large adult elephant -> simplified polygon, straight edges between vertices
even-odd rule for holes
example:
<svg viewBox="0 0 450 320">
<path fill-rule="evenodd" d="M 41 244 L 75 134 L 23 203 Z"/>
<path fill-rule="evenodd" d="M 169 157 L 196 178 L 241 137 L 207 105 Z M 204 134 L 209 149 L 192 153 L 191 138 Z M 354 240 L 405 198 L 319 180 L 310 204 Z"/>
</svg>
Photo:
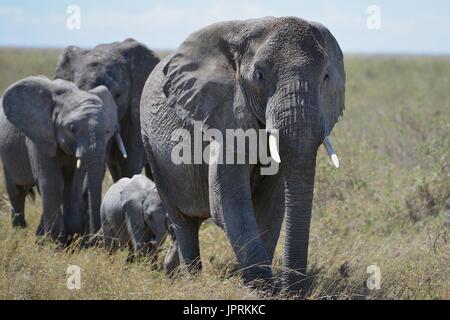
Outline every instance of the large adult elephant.
<svg viewBox="0 0 450 320">
<path fill-rule="evenodd" d="M 105 168 L 105 160 L 108 142 L 118 129 L 116 106 L 113 98 L 105 86 L 100 86 L 88 92 L 80 90 L 71 82 L 63 80 L 51 80 L 42 76 L 32 76 L 21 80 L 11 85 L 6 91 L 1 102 L 0 115 L 0 155 L 3 165 L 7 189 L 12 209 L 12 221 L 14 226 L 25 227 L 24 204 L 26 196 L 36 184 L 42 198 L 42 212 L 41 225 L 38 229 L 38 235 L 49 234 L 55 239 L 65 243 L 68 236 L 83 233 L 81 212 L 83 183 L 87 174 L 89 232 L 94 235 L 101 227 L 100 214 L 102 184 Z"/>
<path fill-rule="evenodd" d="M 336 39 L 323 25 L 292 17 L 223 22 L 211 25 L 190 35 L 174 53 L 164 59 L 151 74 L 144 89 L 141 104 L 141 123 L 144 144 L 159 192 L 174 224 L 181 263 L 199 267 L 200 258 L 198 234 L 200 223 L 211 215 L 214 221 L 225 230 L 247 282 L 257 279 L 268 279 L 272 277 L 271 264 L 284 215 L 286 219 L 286 235 L 284 257 L 284 282 L 288 289 L 298 291 L 306 271 L 317 149 L 324 142 L 334 162 L 338 164 L 328 136 L 344 109 L 345 76 L 342 53 Z M 175 164 L 171 159 L 173 148 L 181 143 L 173 133 L 182 128 L 194 135 L 195 121 L 201 121 L 204 128 L 213 128 L 225 136 L 225 129 L 262 129 L 268 132 L 269 148 L 274 159 L 281 162 L 278 172 L 273 175 L 261 175 L 261 163 L 223 164 L 217 161 L 199 164 Z"/>
<path fill-rule="evenodd" d="M 140 174 L 145 163 L 145 152 L 142 145 L 141 136 L 139 109 L 141 95 L 144 84 L 149 75 L 159 60 L 152 51 L 142 44 L 132 39 L 127 39 L 122 42 L 116 42 L 98 45 L 92 49 L 84 49 L 74 46 L 67 47 L 60 57 L 54 78 L 72 81 L 82 90 L 90 90 L 100 85 L 105 85 L 112 94 L 118 107 L 117 111 L 120 125 L 120 131 L 127 153 L 126 158 L 121 154 L 117 140 L 110 150 L 106 160 L 114 182 L 123 177 L 131 177 L 135 174 Z"/>
</svg>

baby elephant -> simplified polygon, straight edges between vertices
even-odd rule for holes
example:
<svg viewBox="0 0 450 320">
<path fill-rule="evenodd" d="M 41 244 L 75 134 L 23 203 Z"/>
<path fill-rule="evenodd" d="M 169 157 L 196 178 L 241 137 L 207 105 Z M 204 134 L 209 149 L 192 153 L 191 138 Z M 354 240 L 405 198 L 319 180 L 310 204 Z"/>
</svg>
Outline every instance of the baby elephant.
<svg viewBox="0 0 450 320">
<path fill-rule="evenodd" d="M 138 256 L 144 256 L 149 255 L 153 256 L 152 264 L 155 265 L 157 258 L 157 250 L 164 241 L 169 229 L 169 223 L 166 210 L 163 206 L 155 185 L 151 180 L 142 175 L 135 175 L 131 178 L 123 178 L 112 185 L 105 195 L 101 208 L 101 220 L 105 246 L 106 250 L 112 253 L 120 246 L 129 245 L 129 255 L 127 261 L 132 262 Z"/>
</svg>

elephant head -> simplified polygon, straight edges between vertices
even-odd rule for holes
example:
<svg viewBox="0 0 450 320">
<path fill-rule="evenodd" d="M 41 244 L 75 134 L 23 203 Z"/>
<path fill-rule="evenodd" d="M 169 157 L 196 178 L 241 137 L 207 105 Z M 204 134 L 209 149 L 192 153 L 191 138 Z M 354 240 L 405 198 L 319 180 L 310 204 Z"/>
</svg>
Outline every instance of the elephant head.
<svg viewBox="0 0 450 320">
<path fill-rule="evenodd" d="M 6 90 L 3 100 L 3 107 L 7 119 L 20 130 L 32 141 L 38 151 L 48 157 L 58 157 L 58 161 L 64 169 L 71 167 L 67 172 L 74 172 L 70 188 L 72 194 L 70 214 L 64 217 L 67 235 L 81 233 L 81 196 L 83 182 L 87 172 L 89 204 L 90 233 L 98 232 L 100 225 L 99 209 L 101 201 L 102 182 L 104 173 L 106 146 L 109 140 L 119 129 L 117 118 L 116 106 L 107 87 L 101 86 L 95 88 L 89 92 L 80 90 L 74 83 L 63 80 L 56 80 L 52 81 L 45 77 L 39 76 L 32 76 L 19 81 L 12 85 Z"/>
<path fill-rule="evenodd" d="M 278 174 L 283 182 L 286 229 L 284 260 L 286 270 L 284 278 L 290 289 L 297 290 L 299 281 L 305 273 L 307 264 L 308 246 L 314 184 L 316 157 L 318 148 L 323 142 L 337 167 L 337 159 L 328 137 L 344 108 L 345 77 L 343 55 L 335 38 L 324 26 L 293 17 L 286 17 L 218 23 L 205 28 L 191 35 L 172 56 L 168 57 L 162 71 L 166 77 L 162 87 L 169 104 L 184 118 L 199 120 L 208 126 L 223 130 L 227 128 L 266 129 L 268 133 L 278 132 L 279 143 L 269 136 L 269 147 L 274 159 L 282 162 Z"/>
<path fill-rule="evenodd" d="M 89 51 L 75 46 L 70 46 L 66 48 L 60 57 L 54 78 L 72 81 L 82 90 L 90 90 L 100 85 L 106 86 L 111 93 L 118 107 L 117 112 L 125 144 L 129 152 L 129 160 L 118 158 L 124 167 L 126 161 L 143 162 L 144 153 L 140 143 L 140 133 L 139 106 L 142 89 L 148 76 L 159 60 L 146 46 L 132 39 L 128 39 L 124 41 L 98 45 Z M 122 174 L 131 178 L 132 173 L 127 172 Z M 117 140 L 115 144 L 119 147 Z"/>
<path fill-rule="evenodd" d="M 143 175 L 135 175 L 120 193 L 120 198 L 127 220 L 127 224 L 133 224 L 133 226 L 129 226 L 130 234 L 133 245 L 136 252 L 143 252 L 145 254 L 154 254 L 164 241 L 168 232 L 168 221 L 167 212 L 162 203 L 157 190 L 153 182 Z"/>
</svg>

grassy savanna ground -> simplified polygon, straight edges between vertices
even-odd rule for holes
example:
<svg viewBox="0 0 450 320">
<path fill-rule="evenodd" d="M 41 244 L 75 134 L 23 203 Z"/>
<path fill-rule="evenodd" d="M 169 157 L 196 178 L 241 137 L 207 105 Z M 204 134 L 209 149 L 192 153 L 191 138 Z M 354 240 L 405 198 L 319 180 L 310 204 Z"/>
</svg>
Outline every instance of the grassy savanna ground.
<svg viewBox="0 0 450 320">
<path fill-rule="evenodd" d="M 340 157 L 341 167 L 337 170 L 333 168 L 322 147 L 319 152 L 310 244 L 310 271 L 307 298 L 427 299 L 450 298 L 450 103 L 450 57 L 407 57 L 347 56 L 346 61 L 347 81 L 346 112 L 333 133 L 333 141 Z M 231 275 L 235 262 L 230 246 L 223 232 L 211 223 L 204 224 L 201 231 L 201 248 L 204 270 L 200 275 L 193 278 L 183 277 L 173 280 L 168 279 L 159 271 L 151 271 L 148 263 L 125 264 L 126 251 L 110 257 L 101 249 L 90 249 L 69 253 L 57 251 L 54 244 L 36 245 L 34 233 L 40 213 L 39 198 L 35 203 L 27 202 L 27 218 L 29 225 L 28 230 L 13 230 L 10 225 L 9 206 L 2 178 L 0 194 L 0 299 L 180 299 L 234 299 L 259 298 L 256 293 L 243 286 L 239 277 Z M 33 74 L 53 75 L 59 51 L 53 50 L 0 49 L 0 91 L 18 79 Z M 72 264 L 81 266 L 81 290 L 67 290 L 67 267 Z M 369 290 L 366 285 L 369 265 L 378 265 L 381 275 L 381 289 Z M 280 239 L 274 264 L 277 275 L 282 265 L 283 239 Z"/>
</svg>

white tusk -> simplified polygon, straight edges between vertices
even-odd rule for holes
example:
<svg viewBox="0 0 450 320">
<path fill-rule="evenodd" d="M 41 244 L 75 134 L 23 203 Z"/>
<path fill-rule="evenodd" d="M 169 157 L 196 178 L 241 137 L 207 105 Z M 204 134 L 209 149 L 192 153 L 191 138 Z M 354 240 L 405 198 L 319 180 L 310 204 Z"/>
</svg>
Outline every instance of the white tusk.
<svg viewBox="0 0 450 320">
<path fill-rule="evenodd" d="M 339 160 L 333 147 L 329 138 L 327 137 L 326 137 L 323 142 L 323 144 L 333 163 L 336 168 L 339 168 Z"/>
<path fill-rule="evenodd" d="M 127 152 L 122 139 L 119 132 L 116 132 L 114 136 L 119 149 L 123 157 L 123 158 L 127 159 Z"/>
<path fill-rule="evenodd" d="M 81 160 L 82 159 L 78 158 L 76 163 L 76 167 L 78 170 L 81 166 Z"/>
<path fill-rule="evenodd" d="M 271 156 L 275 162 L 280 163 L 281 163 L 280 155 L 279 155 L 277 143 L 277 139 L 274 135 L 270 134 L 269 135 L 269 148 Z"/>
</svg>

